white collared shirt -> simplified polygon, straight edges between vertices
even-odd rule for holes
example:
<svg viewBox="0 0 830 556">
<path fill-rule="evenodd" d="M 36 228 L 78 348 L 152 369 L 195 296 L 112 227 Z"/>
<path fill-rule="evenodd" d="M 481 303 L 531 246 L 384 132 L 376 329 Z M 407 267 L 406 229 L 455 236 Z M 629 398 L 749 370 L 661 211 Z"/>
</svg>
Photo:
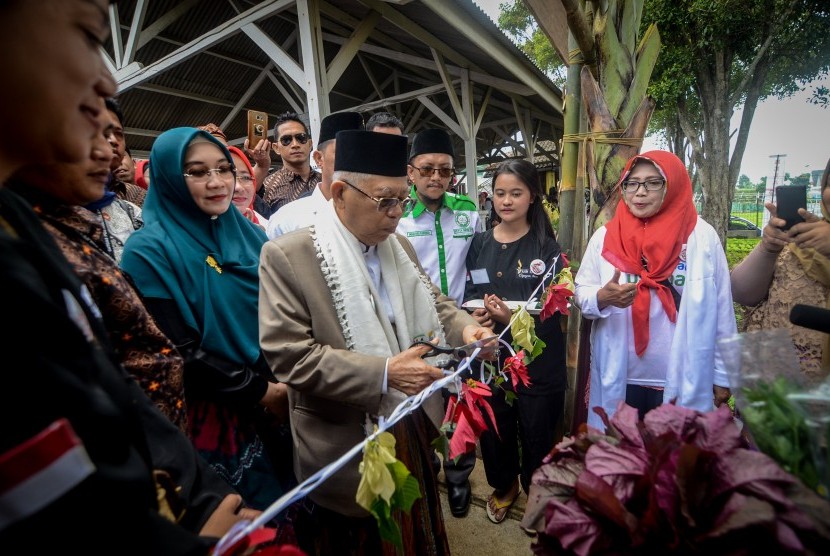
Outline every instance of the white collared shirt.
<svg viewBox="0 0 830 556">
<path fill-rule="evenodd" d="M 293 201 L 283 206 L 269 218 L 266 228 L 266 234 L 270 240 L 286 233 L 313 225 L 316 221 L 317 215 L 321 209 L 328 202 L 318 185 L 310 195 Z"/>
</svg>

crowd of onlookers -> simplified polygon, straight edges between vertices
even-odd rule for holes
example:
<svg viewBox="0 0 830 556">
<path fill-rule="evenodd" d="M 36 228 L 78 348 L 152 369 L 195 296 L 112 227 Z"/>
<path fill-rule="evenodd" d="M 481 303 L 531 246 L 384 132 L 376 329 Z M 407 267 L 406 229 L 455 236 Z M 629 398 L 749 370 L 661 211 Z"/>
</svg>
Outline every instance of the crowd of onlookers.
<svg viewBox="0 0 830 556">
<path fill-rule="evenodd" d="M 543 202 L 546 194 L 534 164 L 510 159 L 493 170 L 491 193 L 474 200 L 457 192 L 454 140 L 444 129 L 422 129 L 409 138 L 393 113 L 336 112 L 311 131 L 298 113 L 279 114 L 270 139 L 236 148 L 216 125 L 202 122 L 165 131 L 155 141 L 148 160 L 134 161 L 125 142 L 124 119 L 98 48 L 110 31 L 105 0 L 48 1 L 44 7 L 22 2 L 0 3 L 5 134 L 0 149 L 0 272 L 5 300 L 3 433 L 0 439 L 0 544 L 49 551 L 81 549 L 84 553 L 205 554 L 238 522 L 254 519 L 274 501 L 358 444 L 403 400 L 446 376 L 429 343 L 457 346 L 501 336 L 511 344 L 513 309 L 566 264 Z M 576 276 L 574 302 L 592 322 L 590 404 L 611 415 L 623 400 L 643 414 L 665 402 L 707 411 L 732 395 L 717 341 L 736 332 L 732 300 L 756 306 L 747 317 L 748 328 L 783 326 L 793 302 L 827 306 L 830 289 L 830 166 L 822 179 L 822 216 L 803 213 L 805 221 L 787 230 L 774 211 L 759 246 L 730 275 L 717 233 L 697 215 L 685 165 L 672 153 L 653 151 L 632 157 L 620 176 L 621 201 L 613 218 L 592 236 Z M 525 360 L 528 380 L 494 386 L 479 447 L 491 491 L 485 508 L 490 521 L 500 523 L 556 441 L 567 390 L 565 328 L 561 313 L 543 321 L 533 315 L 534 334 L 545 347 Z M 434 395 L 393 428 L 396 455 L 418 481 L 421 496 L 408 512 L 394 512 L 404 554 L 449 553 L 437 481 L 443 466 L 450 512 L 459 519 L 469 511 L 475 452 L 441 461 L 432 445 L 455 392 Z M 356 459 L 268 523 L 275 542 L 316 554 L 381 554 L 391 550 L 379 534 L 376 519 L 355 500 L 361 473 Z M 805 375 L 817 381 L 827 376 L 827 335 L 792 330 Z M 481 355 L 496 371 L 506 364 L 504 349 Z M 602 426 L 593 413 L 588 424 Z"/>
</svg>

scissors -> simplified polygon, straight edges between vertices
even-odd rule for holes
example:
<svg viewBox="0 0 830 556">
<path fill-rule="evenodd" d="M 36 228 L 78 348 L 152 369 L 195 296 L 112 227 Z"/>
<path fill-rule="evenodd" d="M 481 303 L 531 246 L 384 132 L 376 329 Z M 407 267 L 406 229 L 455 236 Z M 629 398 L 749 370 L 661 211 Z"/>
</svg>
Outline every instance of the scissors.
<svg viewBox="0 0 830 556">
<path fill-rule="evenodd" d="M 421 357 L 425 358 L 445 355 L 449 356 L 447 360 L 434 365 L 440 368 L 448 368 L 456 366 L 460 361 L 471 356 L 474 351 L 478 348 L 482 348 L 483 352 L 488 353 L 494 351 L 498 348 L 497 342 L 492 346 L 486 346 L 491 342 L 498 339 L 498 335 L 493 335 L 456 348 L 448 346 L 437 346 L 426 340 L 417 340 L 412 343 L 410 347 L 421 345 L 428 346 L 432 349 Z"/>
</svg>

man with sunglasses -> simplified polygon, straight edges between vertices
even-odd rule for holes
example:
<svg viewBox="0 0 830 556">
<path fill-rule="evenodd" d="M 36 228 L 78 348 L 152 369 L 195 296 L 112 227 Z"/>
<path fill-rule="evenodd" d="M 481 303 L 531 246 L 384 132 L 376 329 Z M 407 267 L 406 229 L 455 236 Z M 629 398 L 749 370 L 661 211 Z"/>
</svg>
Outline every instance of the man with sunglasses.
<svg viewBox="0 0 830 556">
<path fill-rule="evenodd" d="M 282 167 L 266 178 L 263 183 L 262 197 L 270 209 L 269 214 L 263 214 L 268 217 L 284 205 L 295 200 L 305 193 L 313 191 L 321 179 L 321 174 L 311 168 L 309 161 L 313 145 L 308 128 L 296 113 L 287 112 L 278 116 L 274 128 L 274 141 L 272 145 L 273 150 L 283 161 Z"/>
<path fill-rule="evenodd" d="M 322 179 L 310 194 L 302 196 L 284 206 L 287 210 L 279 210 L 269 218 L 266 230 L 268 237 L 272 239 L 286 233 L 314 224 L 317 215 L 328 202 L 331 197 L 330 188 L 334 171 L 336 139 L 336 134 L 340 131 L 352 129 L 363 129 L 363 119 L 360 113 L 348 111 L 331 114 L 323 118 L 321 122 L 317 148 L 313 153 L 314 162 L 320 170 Z"/>
<path fill-rule="evenodd" d="M 409 181 L 412 185 L 411 196 L 417 200 L 414 206 L 402 216 L 396 232 L 407 237 L 416 251 L 420 263 L 436 286 L 446 295 L 454 299 L 459 306 L 463 300 L 466 278 L 466 257 L 474 233 L 479 230 L 479 215 L 475 203 L 466 196 L 447 191 L 454 178 L 454 150 L 450 136 L 443 129 L 426 129 L 417 134 L 412 143 L 407 171 Z M 475 464 L 475 453 L 462 456 L 457 463 L 445 460 L 444 467 L 450 509 L 453 516 L 462 517 L 468 512 L 471 501 L 471 488 L 469 477 Z"/>
</svg>

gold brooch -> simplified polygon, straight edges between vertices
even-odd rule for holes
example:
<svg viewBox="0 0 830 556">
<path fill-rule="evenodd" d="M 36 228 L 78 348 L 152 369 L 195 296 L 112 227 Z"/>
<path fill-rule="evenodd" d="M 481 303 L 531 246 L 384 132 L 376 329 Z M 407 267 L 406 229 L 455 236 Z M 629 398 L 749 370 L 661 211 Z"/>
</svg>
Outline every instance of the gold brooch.
<svg viewBox="0 0 830 556">
<path fill-rule="evenodd" d="M 217 272 L 217 273 L 222 274 L 222 270 L 221 268 L 215 259 L 214 259 L 212 255 L 208 255 L 206 259 L 206 263 Z"/>
</svg>

